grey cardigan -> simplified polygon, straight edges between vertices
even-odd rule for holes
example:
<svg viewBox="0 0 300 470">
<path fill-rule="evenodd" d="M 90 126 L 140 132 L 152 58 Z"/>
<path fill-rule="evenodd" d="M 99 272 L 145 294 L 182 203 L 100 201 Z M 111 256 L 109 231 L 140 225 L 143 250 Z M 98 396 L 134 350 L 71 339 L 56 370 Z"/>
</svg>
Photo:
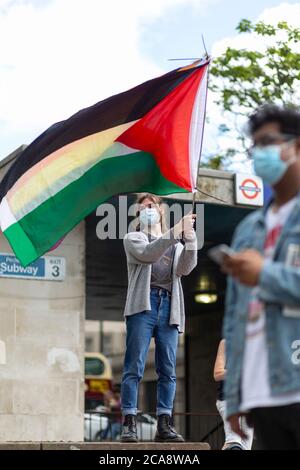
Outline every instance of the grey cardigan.
<svg viewBox="0 0 300 470">
<path fill-rule="evenodd" d="M 185 314 L 183 290 L 181 283 L 181 276 L 189 274 L 197 264 L 197 240 L 196 236 L 184 245 L 175 238 L 172 229 L 150 243 L 147 236 L 144 232 L 131 232 L 125 235 L 123 242 L 127 258 L 128 278 L 128 287 L 124 315 L 125 317 L 143 311 L 151 311 L 150 294 L 151 270 L 151 265 L 160 258 L 169 246 L 175 243 L 175 250 L 172 273 L 172 289 L 170 315 L 170 325 L 176 325 L 180 333 L 184 333 L 185 319 Z"/>
</svg>

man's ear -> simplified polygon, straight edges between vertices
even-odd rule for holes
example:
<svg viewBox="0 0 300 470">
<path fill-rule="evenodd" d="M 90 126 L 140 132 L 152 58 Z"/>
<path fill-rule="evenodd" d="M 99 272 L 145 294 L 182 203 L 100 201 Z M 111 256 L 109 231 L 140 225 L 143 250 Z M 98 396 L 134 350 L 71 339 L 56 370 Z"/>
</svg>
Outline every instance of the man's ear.
<svg viewBox="0 0 300 470">
<path fill-rule="evenodd" d="M 297 153 L 299 153 L 300 155 L 300 138 L 299 136 L 296 140 L 296 145 Z"/>
</svg>

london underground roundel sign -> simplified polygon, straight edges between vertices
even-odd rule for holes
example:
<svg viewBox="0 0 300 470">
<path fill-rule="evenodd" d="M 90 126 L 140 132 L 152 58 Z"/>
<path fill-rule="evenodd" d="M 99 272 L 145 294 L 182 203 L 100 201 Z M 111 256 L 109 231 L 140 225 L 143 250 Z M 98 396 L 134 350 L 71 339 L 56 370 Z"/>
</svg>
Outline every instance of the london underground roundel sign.
<svg viewBox="0 0 300 470">
<path fill-rule="evenodd" d="M 258 206 L 258 207 L 263 206 L 264 197 L 263 196 L 263 183 L 261 179 L 255 175 L 252 175 L 240 173 L 235 173 L 235 200 L 236 204 Z"/>
</svg>

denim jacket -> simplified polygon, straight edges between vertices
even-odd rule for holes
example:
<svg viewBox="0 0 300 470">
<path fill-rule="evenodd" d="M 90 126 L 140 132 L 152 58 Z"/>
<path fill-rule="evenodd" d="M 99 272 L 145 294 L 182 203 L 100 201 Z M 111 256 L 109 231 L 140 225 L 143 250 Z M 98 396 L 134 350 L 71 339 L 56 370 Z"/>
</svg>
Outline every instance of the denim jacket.
<svg viewBox="0 0 300 470">
<path fill-rule="evenodd" d="M 294 207 L 285 224 L 277 241 L 273 259 L 265 261 L 259 279 L 259 297 L 265 303 L 266 319 L 266 337 L 269 365 L 269 379 L 271 394 L 275 396 L 287 392 L 300 390 L 300 191 Z M 226 341 L 226 359 L 227 369 L 225 385 L 225 396 L 227 403 L 226 417 L 239 412 L 241 397 L 241 379 L 248 308 L 252 288 L 243 285 L 228 276 L 223 329 L 223 336 Z M 265 216 L 268 207 L 251 213 L 239 224 L 235 232 L 232 243 L 232 248 L 237 252 L 251 247 L 262 253 L 266 234 Z M 296 253 L 293 264 L 286 263 L 293 253 Z"/>
</svg>

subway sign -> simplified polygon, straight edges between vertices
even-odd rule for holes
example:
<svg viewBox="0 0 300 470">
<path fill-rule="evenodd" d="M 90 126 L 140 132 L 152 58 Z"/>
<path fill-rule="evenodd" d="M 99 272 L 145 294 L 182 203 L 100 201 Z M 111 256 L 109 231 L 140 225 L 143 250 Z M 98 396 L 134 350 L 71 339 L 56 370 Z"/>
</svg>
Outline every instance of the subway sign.
<svg viewBox="0 0 300 470">
<path fill-rule="evenodd" d="M 41 257 L 26 267 L 23 267 L 17 258 L 13 254 L 5 253 L 0 253 L 0 277 L 18 278 L 27 279 L 62 281 L 65 279 L 66 264 L 64 257 L 48 256 Z"/>
<path fill-rule="evenodd" d="M 252 175 L 240 173 L 235 173 L 235 200 L 236 204 L 261 207 L 264 203 L 264 198 L 263 183 L 261 178 L 255 175 Z"/>
</svg>

